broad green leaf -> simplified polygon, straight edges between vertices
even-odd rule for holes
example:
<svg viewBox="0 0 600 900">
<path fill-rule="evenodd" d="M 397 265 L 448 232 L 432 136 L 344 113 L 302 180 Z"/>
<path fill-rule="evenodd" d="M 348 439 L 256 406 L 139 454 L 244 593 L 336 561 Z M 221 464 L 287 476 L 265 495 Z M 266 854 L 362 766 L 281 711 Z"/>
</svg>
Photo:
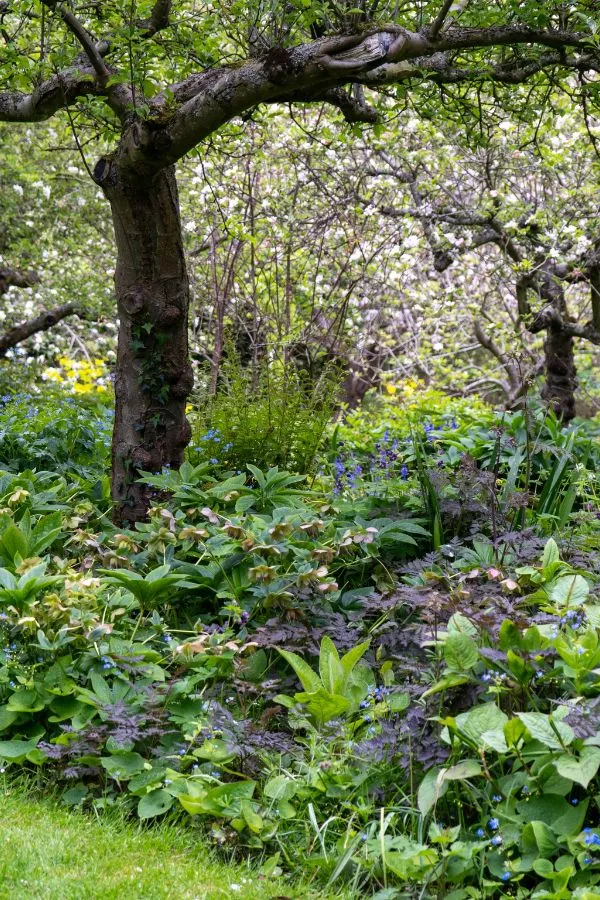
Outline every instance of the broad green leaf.
<svg viewBox="0 0 600 900">
<path fill-rule="evenodd" d="M 101 764 L 110 776 L 118 780 L 127 780 L 138 774 L 144 770 L 146 761 L 138 753 L 131 751 L 122 751 L 108 757 L 100 757 Z"/>
<path fill-rule="evenodd" d="M 558 606 L 565 606 L 572 607 L 579 606 L 587 600 L 589 593 L 589 584 L 581 575 L 575 574 L 561 576 L 556 579 L 546 588 L 549 599 Z"/>
<path fill-rule="evenodd" d="M 480 739 L 482 748 L 490 747 L 500 753 L 507 753 L 508 748 L 503 727 L 483 732 Z"/>
<path fill-rule="evenodd" d="M 252 803 L 249 799 L 242 799 L 240 805 L 240 811 L 250 831 L 257 834 L 264 829 L 264 819 L 256 812 Z"/>
<path fill-rule="evenodd" d="M 19 740 L 0 741 L 0 759 L 11 760 L 21 760 L 29 753 L 36 748 L 38 742 L 37 738 L 29 741 Z"/>
<path fill-rule="evenodd" d="M 342 695 L 336 694 L 331 694 L 321 686 L 317 691 L 298 693 L 294 695 L 296 701 L 306 706 L 308 712 L 319 725 L 324 724 L 329 721 L 342 715 L 350 709 L 351 705 L 351 701 Z"/>
<path fill-rule="evenodd" d="M 345 655 L 341 657 L 340 663 L 347 677 L 351 673 L 357 663 L 368 649 L 370 645 L 370 639 L 350 649 Z"/>
<path fill-rule="evenodd" d="M 478 634 L 478 629 L 468 618 L 459 613 L 453 614 L 448 623 L 448 633 L 457 632 L 469 635 L 475 638 Z"/>
<path fill-rule="evenodd" d="M 417 795 L 417 804 L 422 816 L 426 816 L 448 789 L 448 782 L 444 780 L 445 768 L 435 767 L 426 773 L 419 787 Z"/>
<path fill-rule="evenodd" d="M 586 789 L 600 767 L 600 748 L 592 746 L 587 746 L 582 749 L 579 758 L 567 754 L 563 754 L 555 759 L 554 763 L 558 773 L 564 777 L 581 785 Z"/>
<path fill-rule="evenodd" d="M 278 775 L 268 780 L 263 789 L 263 794 L 267 797 L 274 800 L 289 800 L 296 794 L 296 783 L 291 779 L 284 775 Z"/>
<path fill-rule="evenodd" d="M 289 651 L 278 649 L 278 651 L 294 670 L 300 681 L 305 691 L 309 693 L 317 691 L 323 686 L 320 678 L 304 660 L 297 654 Z"/>
<path fill-rule="evenodd" d="M 550 538 L 545 545 L 542 558 L 542 568 L 547 568 L 551 563 L 560 561 L 560 556 L 559 549 L 554 539 Z"/>
<path fill-rule="evenodd" d="M 532 820 L 527 824 L 523 830 L 523 844 L 524 848 L 529 847 L 536 850 L 536 855 L 545 858 L 552 856 L 556 849 L 556 839 L 553 831 L 546 823 L 540 820 Z"/>
<path fill-rule="evenodd" d="M 327 691 L 332 694 L 340 693 L 343 689 L 345 677 L 345 672 L 342 666 L 337 649 L 331 640 L 328 636 L 324 636 L 321 642 L 319 660 L 319 670 L 322 684 Z"/>
<path fill-rule="evenodd" d="M 459 730 L 480 746 L 482 735 L 486 732 L 502 729 L 507 722 L 509 717 L 492 702 L 477 706 L 473 707 L 470 711 L 461 714 L 456 717 L 456 724 Z"/>
<path fill-rule="evenodd" d="M 175 798 L 162 789 L 158 789 L 141 797 L 138 803 L 137 814 L 140 819 L 146 819 L 161 815 L 168 811 L 173 804 Z"/>
<path fill-rule="evenodd" d="M 518 717 L 528 730 L 533 738 L 539 741 L 547 747 L 551 749 L 560 749 L 573 741 L 574 737 L 574 732 L 567 724 L 559 720 L 553 719 L 551 716 L 535 712 L 528 713 L 517 713 Z"/>
<path fill-rule="evenodd" d="M 443 776 L 445 781 L 460 780 L 465 780 L 482 774 L 482 768 L 480 763 L 474 759 L 465 759 L 459 763 L 446 769 Z"/>
<path fill-rule="evenodd" d="M 456 631 L 449 633 L 444 643 L 443 648 L 444 659 L 449 669 L 460 672 L 465 672 L 473 668 L 477 663 L 479 659 L 479 655 L 476 644 L 470 635 Z"/>
<path fill-rule="evenodd" d="M 449 689 L 466 683 L 470 680 L 469 676 L 456 673 L 450 673 L 444 676 L 431 687 L 421 695 L 423 698 Z"/>
</svg>

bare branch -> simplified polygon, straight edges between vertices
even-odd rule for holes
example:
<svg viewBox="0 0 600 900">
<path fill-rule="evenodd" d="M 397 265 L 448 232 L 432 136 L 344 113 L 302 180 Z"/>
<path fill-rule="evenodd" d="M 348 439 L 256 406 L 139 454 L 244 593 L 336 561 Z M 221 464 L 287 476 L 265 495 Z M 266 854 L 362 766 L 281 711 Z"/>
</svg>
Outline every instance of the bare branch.
<svg viewBox="0 0 600 900">
<path fill-rule="evenodd" d="M 42 0 L 43 5 L 53 11 L 58 12 L 69 29 L 74 35 L 81 45 L 102 86 L 104 86 L 110 75 L 109 71 L 101 55 L 98 50 L 94 41 L 77 17 L 62 5 L 53 0 Z"/>
<path fill-rule="evenodd" d="M 435 41 L 441 30 L 453 4 L 454 0 L 445 0 L 435 20 L 432 25 L 428 30 L 428 38 Z"/>
<path fill-rule="evenodd" d="M 40 282 L 38 274 L 33 271 L 29 271 L 25 272 L 4 267 L 0 267 L 0 295 L 5 294 L 10 286 L 25 287 L 29 287 Z"/>
<path fill-rule="evenodd" d="M 82 315 L 74 303 L 69 303 L 49 311 L 44 312 L 35 318 L 15 326 L 0 336 L 0 357 L 6 356 L 7 351 L 37 333 L 48 330 L 53 327 L 60 321 L 70 315 Z"/>
<path fill-rule="evenodd" d="M 364 123 L 373 124 L 378 122 L 380 117 L 376 109 L 368 104 L 364 98 L 362 85 L 354 85 L 352 94 L 340 87 L 333 87 L 321 92 L 306 96 L 306 102 L 314 102 L 320 100 L 338 108 L 342 113 L 346 121 L 350 123 Z M 302 96 L 298 95 L 297 101 L 302 101 Z"/>
</svg>

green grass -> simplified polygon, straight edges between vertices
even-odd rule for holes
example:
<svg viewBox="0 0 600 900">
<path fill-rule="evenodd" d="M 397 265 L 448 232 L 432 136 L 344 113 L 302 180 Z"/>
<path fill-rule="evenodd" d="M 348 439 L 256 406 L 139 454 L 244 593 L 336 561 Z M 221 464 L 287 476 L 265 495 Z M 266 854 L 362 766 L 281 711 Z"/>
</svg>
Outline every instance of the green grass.
<svg viewBox="0 0 600 900">
<path fill-rule="evenodd" d="M 243 864 L 229 864 L 219 861 L 202 842 L 202 831 L 192 825 L 182 826 L 162 824 L 154 827 L 144 827 L 123 821 L 118 814 L 105 814 L 97 820 L 87 814 L 69 811 L 53 800 L 26 795 L 22 788 L 9 785 L 0 789 L 0 900 L 88 900 L 163 900 L 219 900 L 241 898 L 249 900 L 279 897 L 294 898 L 325 898 L 324 894 L 305 886 L 292 885 L 284 878 L 260 879 L 255 868 Z"/>
</svg>

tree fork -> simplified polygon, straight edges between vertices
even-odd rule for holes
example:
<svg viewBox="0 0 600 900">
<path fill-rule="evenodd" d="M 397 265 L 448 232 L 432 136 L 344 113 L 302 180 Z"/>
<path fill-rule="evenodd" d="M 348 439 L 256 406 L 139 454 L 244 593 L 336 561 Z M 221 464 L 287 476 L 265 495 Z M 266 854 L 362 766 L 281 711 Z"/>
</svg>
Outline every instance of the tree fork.
<svg viewBox="0 0 600 900">
<path fill-rule="evenodd" d="M 115 282 L 119 320 L 119 328 L 115 388 L 115 416 L 112 457 L 112 497 L 115 504 L 114 518 L 117 523 L 126 524 L 144 519 L 154 497 L 152 489 L 139 483 L 140 471 L 158 472 L 167 467 L 179 467 L 184 459 L 184 452 L 192 434 L 185 412 L 186 401 L 193 387 L 193 374 L 188 358 L 188 329 L 189 285 L 183 246 L 177 187 L 173 167 L 162 169 L 151 178 L 139 180 L 122 171 L 111 158 L 104 158 L 97 164 L 94 176 L 111 204 L 117 247 Z"/>
</svg>

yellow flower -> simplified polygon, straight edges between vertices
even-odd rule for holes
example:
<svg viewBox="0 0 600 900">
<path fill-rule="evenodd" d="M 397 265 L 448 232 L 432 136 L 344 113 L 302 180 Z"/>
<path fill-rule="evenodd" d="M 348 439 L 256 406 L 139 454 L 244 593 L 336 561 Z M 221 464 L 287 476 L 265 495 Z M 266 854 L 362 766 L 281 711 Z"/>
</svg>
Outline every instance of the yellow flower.
<svg viewBox="0 0 600 900">
<path fill-rule="evenodd" d="M 388 395 L 395 395 L 397 392 L 397 386 L 389 383 L 385 385 L 385 389 Z"/>
</svg>

